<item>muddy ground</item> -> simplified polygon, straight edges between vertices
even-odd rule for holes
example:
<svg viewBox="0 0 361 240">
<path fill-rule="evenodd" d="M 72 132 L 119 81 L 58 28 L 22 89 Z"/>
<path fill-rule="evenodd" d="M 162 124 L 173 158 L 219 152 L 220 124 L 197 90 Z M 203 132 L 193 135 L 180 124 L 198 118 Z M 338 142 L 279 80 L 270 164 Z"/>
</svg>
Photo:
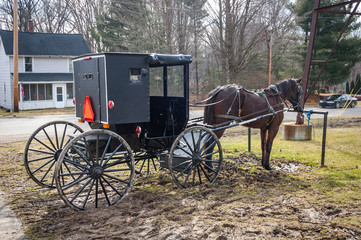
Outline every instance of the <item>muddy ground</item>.
<svg viewBox="0 0 361 240">
<path fill-rule="evenodd" d="M 326 193 L 319 192 L 311 183 L 316 180 L 312 173 L 317 168 L 300 164 L 297 160 L 272 159 L 273 171 L 263 170 L 259 165 L 260 160 L 256 155 L 245 153 L 234 153 L 234 157 L 225 159 L 222 171 L 215 183 L 188 189 L 180 189 L 172 180 L 167 171 L 159 171 L 148 176 L 137 175 L 132 190 L 122 202 L 108 208 L 89 211 L 75 211 L 65 205 L 55 190 L 39 188 L 27 175 L 23 163 L 23 150 L 25 143 L 17 142 L 10 144 L 0 144 L 0 173 L 0 183 L 6 195 L 5 200 L 22 222 L 27 239 L 361 239 L 360 219 L 361 211 L 360 197 L 353 202 L 339 202 L 329 201 Z"/>
</svg>

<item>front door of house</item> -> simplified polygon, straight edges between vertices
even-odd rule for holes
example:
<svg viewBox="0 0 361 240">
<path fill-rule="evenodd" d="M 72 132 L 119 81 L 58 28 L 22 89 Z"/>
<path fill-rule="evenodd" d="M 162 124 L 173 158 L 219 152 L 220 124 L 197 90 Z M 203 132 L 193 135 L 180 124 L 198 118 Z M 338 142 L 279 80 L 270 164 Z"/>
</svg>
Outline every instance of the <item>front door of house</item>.
<svg viewBox="0 0 361 240">
<path fill-rule="evenodd" d="M 53 94 L 55 102 L 55 108 L 64 108 L 65 106 L 65 99 L 66 101 L 65 92 L 65 88 L 63 84 L 53 84 Z"/>
</svg>

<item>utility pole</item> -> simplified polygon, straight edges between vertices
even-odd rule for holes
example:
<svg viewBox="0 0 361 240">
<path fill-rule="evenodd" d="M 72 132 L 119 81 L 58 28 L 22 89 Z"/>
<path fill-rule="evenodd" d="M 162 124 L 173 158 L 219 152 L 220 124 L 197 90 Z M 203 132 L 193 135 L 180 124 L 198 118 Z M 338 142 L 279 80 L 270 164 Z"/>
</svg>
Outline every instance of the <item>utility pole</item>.
<svg viewBox="0 0 361 240">
<path fill-rule="evenodd" d="M 271 80 L 271 72 L 272 68 L 271 70 L 272 64 L 272 36 L 271 34 L 269 41 L 269 59 L 268 74 L 268 86 L 270 86 Z"/>
<path fill-rule="evenodd" d="M 17 4 L 17 0 L 14 0 L 14 4 L 13 17 L 14 21 L 13 26 L 13 49 L 14 69 L 14 73 L 13 77 L 14 83 L 14 112 L 19 112 L 19 98 L 18 79 L 18 15 L 17 11 L 18 9 Z"/>
</svg>

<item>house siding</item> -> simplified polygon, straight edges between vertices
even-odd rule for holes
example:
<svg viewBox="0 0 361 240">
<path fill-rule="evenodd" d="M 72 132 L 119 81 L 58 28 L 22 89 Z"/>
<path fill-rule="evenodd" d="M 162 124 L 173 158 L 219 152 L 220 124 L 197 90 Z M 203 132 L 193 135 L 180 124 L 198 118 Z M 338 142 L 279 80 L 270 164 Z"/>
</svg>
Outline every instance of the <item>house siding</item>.
<svg viewBox="0 0 361 240">
<path fill-rule="evenodd" d="M 0 106 L 5 107 L 3 108 L 11 109 L 12 107 L 12 95 L 13 95 L 11 86 L 10 82 L 10 64 L 8 56 L 6 56 L 4 48 L 2 44 L 1 37 L 0 39 Z"/>
<path fill-rule="evenodd" d="M 62 73 L 69 72 L 68 58 L 39 58 L 33 57 L 33 72 L 42 73 Z"/>
<path fill-rule="evenodd" d="M 25 32 L 19 32 L 19 57 L 18 62 L 19 82 L 19 91 L 23 84 L 51 84 L 53 93 L 53 99 L 49 100 L 38 100 L 26 101 L 22 98 L 22 94 L 19 94 L 19 109 L 21 110 L 60 107 L 73 107 L 72 99 L 67 99 L 67 83 L 74 81 L 68 77 L 73 74 L 70 68 L 71 58 L 78 55 L 89 53 L 90 51 L 83 37 L 78 34 L 64 34 L 36 33 L 32 34 Z M 14 88 L 13 75 L 14 70 L 13 43 L 13 33 L 10 31 L 0 30 L 0 106 L 13 111 L 14 99 Z M 25 57 L 32 57 L 32 72 L 25 72 Z M 63 89 L 63 101 L 57 101 L 57 96 L 54 91 L 55 87 Z M 42 99 L 44 97 L 36 97 Z"/>
<path fill-rule="evenodd" d="M 52 59 L 50 56 L 46 58 L 44 57 L 32 57 L 32 72 L 41 73 L 64 73 L 69 72 L 69 58 L 63 57 L 65 58 L 54 58 L 52 55 Z M 18 70 L 20 74 L 21 73 L 25 72 L 25 57 L 21 56 L 19 56 L 19 66 Z M 12 72 L 14 71 L 13 58 L 14 57 L 10 56 L 10 71 Z"/>
</svg>

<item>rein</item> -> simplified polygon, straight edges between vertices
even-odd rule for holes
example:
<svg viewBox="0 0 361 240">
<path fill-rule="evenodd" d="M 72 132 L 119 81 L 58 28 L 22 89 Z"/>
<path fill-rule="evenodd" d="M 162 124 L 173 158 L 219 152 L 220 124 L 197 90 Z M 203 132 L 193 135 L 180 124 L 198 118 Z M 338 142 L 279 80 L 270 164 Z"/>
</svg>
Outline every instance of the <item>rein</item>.
<svg viewBox="0 0 361 240">
<path fill-rule="evenodd" d="M 243 87 L 239 87 L 233 92 L 226 97 L 216 102 L 212 103 L 202 104 L 214 98 L 220 91 L 224 89 L 224 85 L 223 87 L 221 87 L 214 93 L 209 97 L 208 98 L 198 102 L 193 103 L 189 103 L 189 106 L 196 107 L 203 107 L 212 106 L 220 103 L 224 101 L 230 97 L 233 93 L 236 93 L 236 96 L 239 95 L 239 90 L 242 89 L 243 89 Z M 234 102 L 236 100 L 232 101 Z M 233 106 L 233 102 L 232 104 Z"/>
</svg>

